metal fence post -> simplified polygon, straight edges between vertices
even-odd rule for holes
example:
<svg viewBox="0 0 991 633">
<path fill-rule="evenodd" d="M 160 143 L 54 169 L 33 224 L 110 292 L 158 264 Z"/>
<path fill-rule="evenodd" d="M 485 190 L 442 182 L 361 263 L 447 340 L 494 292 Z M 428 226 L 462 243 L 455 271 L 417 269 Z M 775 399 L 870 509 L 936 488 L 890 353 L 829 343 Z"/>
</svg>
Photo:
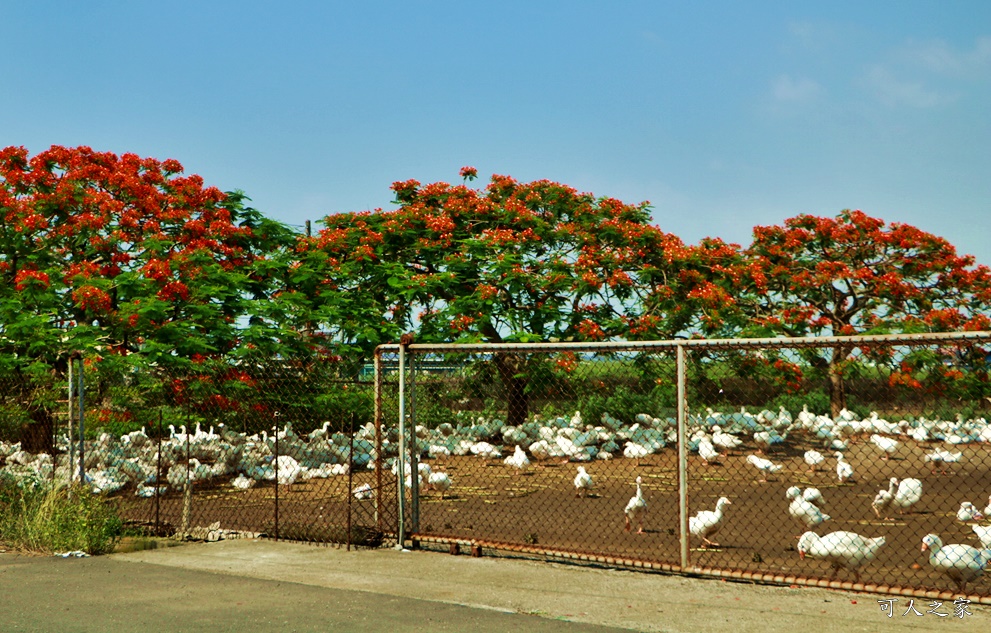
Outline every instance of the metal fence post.
<svg viewBox="0 0 991 633">
<path fill-rule="evenodd" d="M 678 459 L 679 505 L 680 564 L 683 570 L 687 569 L 689 562 L 688 502 L 687 469 L 686 412 L 687 408 L 685 384 L 685 347 L 679 344 L 676 349 L 677 383 L 677 425 Z"/>
<path fill-rule="evenodd" d="M 377 528 L 381 531 L 383 527 L 382 502 L 383 483 L 382 470 L 383 463 L 382 446 L 382 368 L 380 352 L 377 348 L 374 357 L 374 391 L 375 457 L 374 467 L 376 484 L 374 498 L 374 511 Z M 351 465 L 353 468 L 353 453 Z M 353 490 L 348 493 L 353 495 Z"/>
<path fill-rule="evenodd" d="M 161 535 L 160 512 L 160 501 L 162 482 L 162 466 L 161 462 L 162 456 L 163 414 L 163 413 L 160 407 L 159 411 L 156 460 L 155 493 L 154 497 L 155 503 L 155 515 L 154 532 L 156 536 Z"/>
<path fill-rule="evenodd" d="M 84 362 L 80 354 L 79 359 L 78 381 L 77 396 L 78 403 L 79 449 L 79 470 L 80 484 L 85 486 L 85 456 L 84 391 Z"/>
<path fill-rule="evenodd" d="M 405 488 L 406 441 L 405 422 L 405 363 L 406 345 L 400 345 L 399 350 L 399 430 L 398 434 L 399 448 L 396 460 L 396 465 L 398 492 L 397 496 L 398 504 L 398 524 L 397 547 L 401 549 L 405 547 L 405 517 L 406 511 Z"/>
<path fill-rule="evenodd" d="M 74 425 L 73 425 L 75 413 L 73 399 L 73 394 L 75 389 L 73 368 L 75 363 L 71 355 L 68 366 L 68 417 L 67 446 L 69 455 L 67 482 L 65 483 L 70 484 L 75 469 L 74 456 L 75 456 L 74 435 Z M 71 485 L 69 491 L 70 498 L 72 494 Z"/>
<path fill-rule="evenodd" d="M 351 550 L 352 534 L 353 494 L 353 464 L 349 464 L 348 472 L 347 497 L 347 535 L 346 539 L 347 543 L 347 551 Z M 354 448 L 354 435 L 355 431 L 354 416 L 353 410 L 350 415 L 349 434 L 349 455 L 353 456 Z"/>
<path fill-rule="evenodd" d="M 190 421 L 190 415 L 187 410 L 185 431 L 186 473 L 184 491 L 182 517 L 182 533 L 184 538 L 188 537 L 189 533 L 191 518 L 192 494 L 192 488 L 189 439 L 190 431 L 189 425 Z"/>
<path fill-rule="evenodd" d="M 419 490 L 420 486 L 418 444 L 416 430 L 415 385 L 416 381 L 416 356 L 411 353 L 410 358 L 409 403 L 409 441 L 410 486 L 411 498 L 410 507 L 411 533 L 416 534 L 419 530 Z"/>
<path fill-rule="evenodd" d="M 274 508 L 274 540 L 278 542 L 279 536 L 279 430 L 277 425 L 273 425 L 274 441 L 274 458 L 273 463 L 275 475 Z"/>
</svg>

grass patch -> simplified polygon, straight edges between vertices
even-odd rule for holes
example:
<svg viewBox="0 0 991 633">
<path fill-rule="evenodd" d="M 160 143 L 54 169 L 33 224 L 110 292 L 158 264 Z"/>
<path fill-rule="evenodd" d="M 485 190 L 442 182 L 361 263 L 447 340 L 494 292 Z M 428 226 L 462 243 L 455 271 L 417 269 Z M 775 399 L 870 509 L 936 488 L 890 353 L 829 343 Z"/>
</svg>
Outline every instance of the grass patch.
<svg viewBox="0 0 991 633">
<path fill-rule="evenodd" d="M 42 553 L 51 553 L 81 550 L 92 555 L 108 553 L 113 550 L 123 531 L 123 524 L 114 507 L 103 499 L 81 488 L 47 484 L 21 486 L 9 480 L 0 480 L 0 540 L 13 549 Z"/>
</svg>

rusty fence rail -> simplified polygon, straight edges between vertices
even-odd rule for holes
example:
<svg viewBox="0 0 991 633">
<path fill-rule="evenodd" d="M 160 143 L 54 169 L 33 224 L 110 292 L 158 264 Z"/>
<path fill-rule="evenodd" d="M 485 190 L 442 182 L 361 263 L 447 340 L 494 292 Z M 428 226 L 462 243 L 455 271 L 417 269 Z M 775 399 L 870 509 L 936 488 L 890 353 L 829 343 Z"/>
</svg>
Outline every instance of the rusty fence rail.
<svg viewBox="0 0 991 633">
<path fill-rule="evenodd" d="M 990 603 L 991 547 L 991 384 L 989 380 L 991 333 L 630 343 L 384 346 L 378 349 L 382 376 L 403 375 L 396 424 L 407 435 L 397 470 L 405 475 L 402 536 L 412 543 L 480 547 L 643 568 L 930 597 L 955 595 Z"/>
</svg>

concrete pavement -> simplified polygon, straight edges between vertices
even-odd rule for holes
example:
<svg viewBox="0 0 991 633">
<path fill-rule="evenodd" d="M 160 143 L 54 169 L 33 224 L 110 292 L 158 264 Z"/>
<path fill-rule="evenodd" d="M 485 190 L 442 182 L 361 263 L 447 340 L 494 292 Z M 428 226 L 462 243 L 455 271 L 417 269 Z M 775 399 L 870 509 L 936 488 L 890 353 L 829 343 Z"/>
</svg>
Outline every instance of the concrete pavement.
<svg viewBox="0 0 991 633">
<path fill-rule="evenodd" d="M 923 615 L 902 615 L 908 608 L 908 598 L 899 598 L 889 619 L 877 601 L 889 597 L 807 588 L 789 588 L 492 557 L 476 558 L 424 551 L 356 550 L 261 540 L 238 540 L 195 544 L 93 558 L 11 562 L 9 555 L 0 555 L 0 613 L 16 608 L 0 620 L 0 630 L 115 631 L 293 631 L 338 630 L 338 625 L 354 631 L 509 631 L 603 631 L 608 630 L 722 632 L 793 630 L 826 633 L 853 631 L 937 630 L 959 632 L 991 631 L 991 606 L 968 605 L 969 615 L 955 618 L 953 603 L 942 604 L 943 618 L 927 612 L 933 606 L 919 598 L 914 605 Z M 73 626 L 44 628 L 47 619 L 63 611 L 71 613 L 83 602 L 106 606 L 96 618 L 105 626 L 88 628 L 77 617 L 69 621 Z M 35 592 L 53 592 L 59 608 L 32 615 L 27 606 Z M 212 624 L 199 629 L 190 614 Z M 165 624 L 164 628 L 141 628 L 141 625 Z"/>
</svg>

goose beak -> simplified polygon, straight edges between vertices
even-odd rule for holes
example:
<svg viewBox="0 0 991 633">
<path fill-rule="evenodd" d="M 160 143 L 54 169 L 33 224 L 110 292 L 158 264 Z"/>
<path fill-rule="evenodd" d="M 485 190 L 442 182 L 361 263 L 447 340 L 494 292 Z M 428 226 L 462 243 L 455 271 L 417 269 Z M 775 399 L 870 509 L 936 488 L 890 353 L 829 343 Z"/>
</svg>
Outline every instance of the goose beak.
<svg viewBox="0 0 991 633">
<path fill-rule="evenodd" d="M 799 550 L 798 552 L 800 559 L 804 560 L 806 554 L 803 550 Z"/>
<path fill-rule="evenodd" d="M 921 547 L 921 552 L 923 552 L 927 551 L 928 547 L 926 543 L 923 543 Z"/>
</svg>

